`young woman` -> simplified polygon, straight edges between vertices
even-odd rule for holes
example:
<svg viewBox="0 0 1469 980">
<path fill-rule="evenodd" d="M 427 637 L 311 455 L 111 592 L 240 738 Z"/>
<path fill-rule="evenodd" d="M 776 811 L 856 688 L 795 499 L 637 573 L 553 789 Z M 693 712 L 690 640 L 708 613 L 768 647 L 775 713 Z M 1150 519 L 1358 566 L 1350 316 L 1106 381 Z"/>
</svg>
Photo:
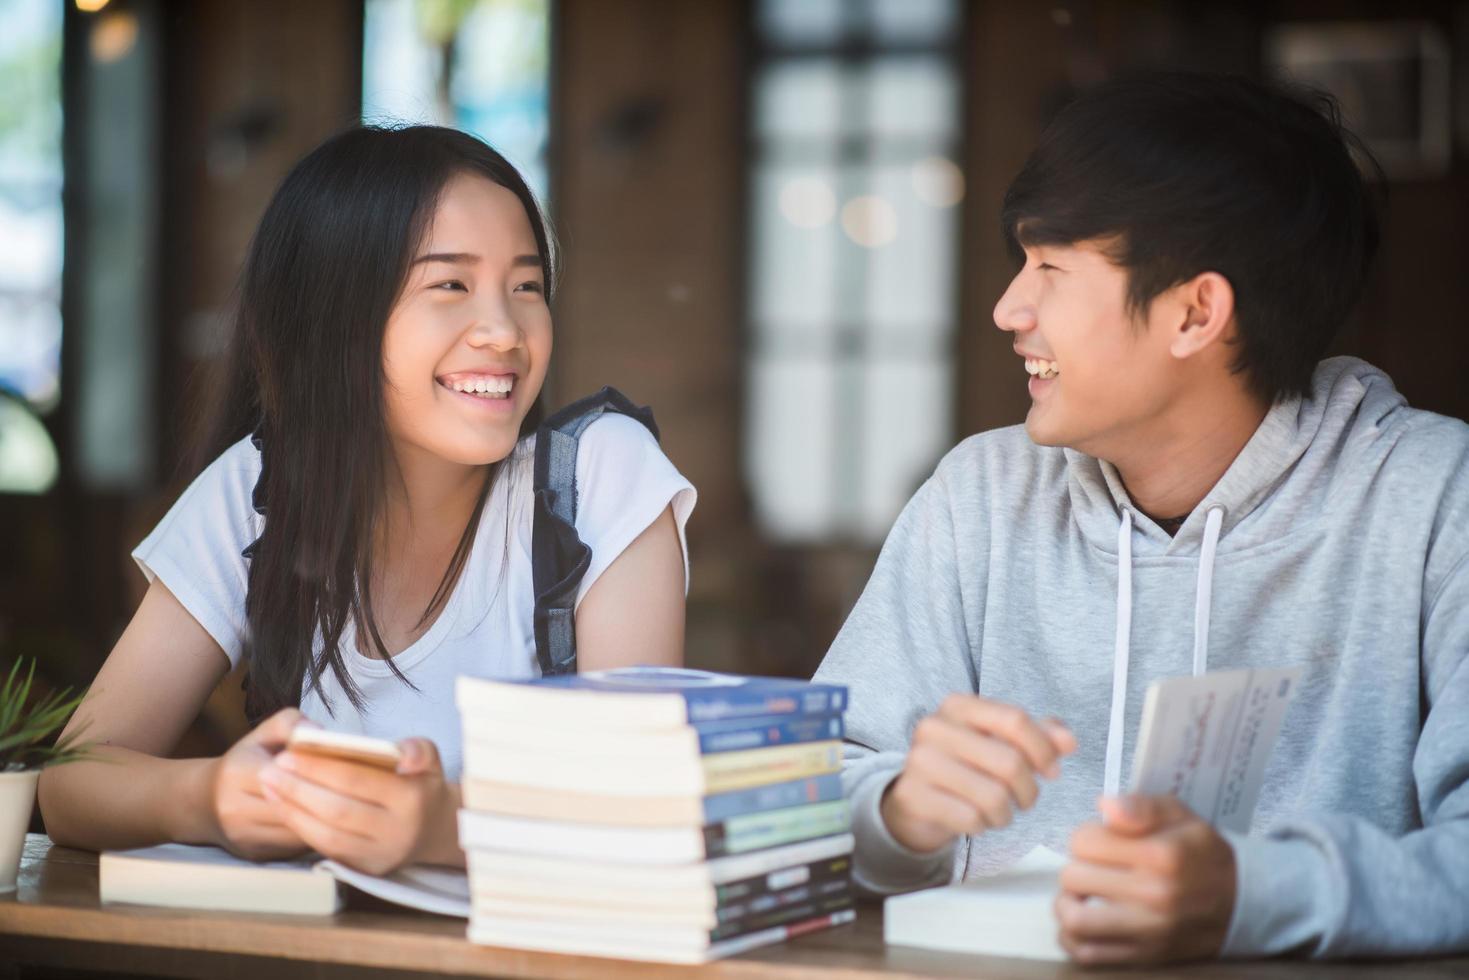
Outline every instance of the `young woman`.
<svg viewBox="0 0 1469 980">
<path fill-rule="evenodd" d="M 463 864 L 455 829 L 461 750 L 452 686 L 456 675 L 536 677 L 531 552 L 533 434 L 552 346 L 550 242 L 534 199 L 516 170 L 486 145 L 453 129 L 364 127 L 336 136 L 304 159 L 283 182 L 262 219 L 244 269 L 218 455 L 133 554 L 151 584 L 71 724 L 100 744 L 96 761 L 49 769 L 40 781 L 40 805 L 52 839 L 70 846 L 108 850 L 168 841 L 218 844 L 247 857 L 264 858 L 311 850 L 377 874 L 411 862 Z M 575 639 L 582 668 L 681 662 L 687 565 L 682 532 L 696 496 L 639 421 L 609 413 L 585 428 L 576 462 L 577 532 L 593 554 L 575 599 Z M 248 666 L 247 711 L 256 727 L 220 758 L 167 759 L 216 684 L 242 659 Z M 329 728 L 399 739 L 405 758 L 396 773 L 280 750 L 302 717 Z"/>
</svg>

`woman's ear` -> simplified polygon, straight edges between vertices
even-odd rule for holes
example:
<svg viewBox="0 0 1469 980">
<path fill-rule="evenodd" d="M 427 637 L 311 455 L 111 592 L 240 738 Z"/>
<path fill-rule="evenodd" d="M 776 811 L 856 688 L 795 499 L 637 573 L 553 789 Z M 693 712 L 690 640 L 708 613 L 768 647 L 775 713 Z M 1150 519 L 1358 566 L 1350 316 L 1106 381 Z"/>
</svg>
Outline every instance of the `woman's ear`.
<svg viewBox="0 0 1469 980">
<path fill-rule="evenodd" d="M 1227 278 L 1216 272 L 1203 272 L 1175 288 L 1176 306 L 1181 312 L 1181 316 L 1172 328 L 1175 332 L 1168 347 L 1175 358 L 1184 359 L 1194 356 L 1229 338 L 1233 330 L 1235 306 L 1233 288 Z"/>
</svg>

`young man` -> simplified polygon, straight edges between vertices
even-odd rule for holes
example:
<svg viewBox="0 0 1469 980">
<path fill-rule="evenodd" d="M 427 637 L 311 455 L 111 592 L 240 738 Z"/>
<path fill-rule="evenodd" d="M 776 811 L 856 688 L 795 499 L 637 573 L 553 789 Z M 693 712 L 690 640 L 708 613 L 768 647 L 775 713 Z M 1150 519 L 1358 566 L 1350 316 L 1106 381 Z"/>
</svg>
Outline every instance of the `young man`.
<svg viewBox="0 0 1469 980">
<path fill-rule="evenodd" d="M 993 312 L 1028 372 L 1032 404 L 1025 426 L 975 435 L 950 452 L 896 522 L 867 587 L 816 677 L 849 685 L 847 788 L 853 803 L 858 883 L 877 894 L 905 891 L 1003 867 L 1039 843 L 1070 854 L 1056 905 L 1063 947 L 1079 962 L 1102 963 L 1301 953 L 1322 957 L 1420 954 L 1469 949 L 1469 425 L 1409 408 L 1384 374 L 1355 359 L 1319 360 L 1355 302 L 1378 237 L 1374 209 L 1332 105 L 1238 78 L 1170 74 L 1114 83 L 1078 100 L 1054 121 L 1006 196 L 1001 224 L 1023 265 Z M 1206 670 L 1286 666 L 1302 668 L 1248 836 L 1222 835 L 1173 799 L 1117 796 L 1130 770 L 1143 693 L 1152 679 Z"/>
</svg>

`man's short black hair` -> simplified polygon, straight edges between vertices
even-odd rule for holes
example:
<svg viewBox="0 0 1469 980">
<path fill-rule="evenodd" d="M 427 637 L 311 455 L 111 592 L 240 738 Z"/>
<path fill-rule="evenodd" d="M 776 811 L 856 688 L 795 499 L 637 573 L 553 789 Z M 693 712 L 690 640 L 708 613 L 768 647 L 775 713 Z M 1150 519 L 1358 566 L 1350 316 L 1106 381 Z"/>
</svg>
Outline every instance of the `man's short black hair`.
<svg viewBox="0 0 1469 980">
<path fill-rule="evenodd" d="M 1356 303 L 1379 236 L 1376 203 L 1351 152 L 1376 167 L 1356 137 L 1343 127 L 1336 101 L 1317 91 L 1233 76 L 1190 73 L 1155 73 L 1111 81 L 1083 95 L 1057 115 L 1007 192 L 1002 209 L 1002 233 L 1018 260 L 1022 245 L 1067 245 L 1101 240 L 1109 256 L 1129 273 L 1128 307 L 1142 313 L 1161 292 L 1208 270 L 1225 276 L 1234 290 L 1240 347 L 1231 369 L 1245 374 L 1250 389 L 1268 403 L 1287 393 L 1307 394 L 1313 370 Z"/>
</svg>

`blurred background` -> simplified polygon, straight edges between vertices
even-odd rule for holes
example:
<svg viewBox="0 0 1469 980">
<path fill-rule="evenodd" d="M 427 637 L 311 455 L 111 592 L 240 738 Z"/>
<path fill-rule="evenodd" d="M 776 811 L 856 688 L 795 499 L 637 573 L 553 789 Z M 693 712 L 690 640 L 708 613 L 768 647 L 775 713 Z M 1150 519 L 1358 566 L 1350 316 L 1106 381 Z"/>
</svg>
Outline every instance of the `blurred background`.
<svg viewBox="0 0 1469 980">
<path fill-rule="evenodd" d="M 86 685 L 133 612 L 145 582 L 127 555 L 187 483 L 193 424 L 215 381 L 237 269 L 258 216 L 284 171 L 322 139 L 357 119 L 443 122 L 481 134 L 525 170 L 560 235 L 562 266 L 549 403 L 559 405 L 610 383 L 656 410 L 668 454 L 701 492 L 692 524 L 688 659 L 696 667 L 808 676 L 861 590 L 888 526 L 942 453 L 965 435 L 1024 419 L 1025 374 L 989 315 L 1012 271 L 996 230 L 999 198 L 1049 117 L 1074 94 L 1122 70 L 1162 67 L 1292 75 L 1334 91 L 1385 167 L 1391 197 L 1384 247 L 1358 316 L 1337 346 L 1386 368 L 1415 406 L 1469 417 L 1469 334 L 1458 322 L 1469 300 L 1461 233 L 1469 207 L 1469 2 L 1280 3 L 962 0 L 0 0 L 0 662 L 38 656 L 48 685 Z M 216 751 L 243 729 L 238 677 L 225 680 L 180 754 Z"/>
</svg>

